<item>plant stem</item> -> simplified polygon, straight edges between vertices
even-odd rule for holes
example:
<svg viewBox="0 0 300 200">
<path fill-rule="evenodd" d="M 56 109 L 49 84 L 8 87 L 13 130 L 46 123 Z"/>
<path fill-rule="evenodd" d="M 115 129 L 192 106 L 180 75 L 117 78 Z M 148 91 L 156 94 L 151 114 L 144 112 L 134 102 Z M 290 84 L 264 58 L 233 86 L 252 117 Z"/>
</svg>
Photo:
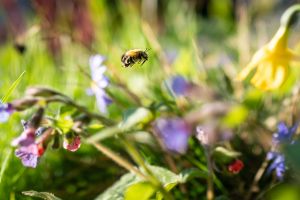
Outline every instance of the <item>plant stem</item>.
<svg viewBox="0 0 300 200">
<path fill-rule="evenodd" d="M 104 124 L 108 126 L 111 126 L 115 124 L 115 122 L 110 119 L 105 117 L 105 116 L 92 112 L 91 112 L 85 107 L 78 104 L 68 97 L 62 94 L 63 95 L 48 98 L 46 99 L 47 103 L 55 102 L 59 102 L 64 103 L 68 105 L 70 105 L 74 107 L 79 111 L 84 113 L 90 117 L 96 119 L 100 121 Z"/>
<path fill-rule="evenodd" d="M 207 148 L 203 148 L 205 149 L 205 153 L 207 161 L 208 174 L 207 181 L 207 192 L 206 194 L 207 200 L 213 200 L 214 198 L 214 194 L 213 177 L 214 177 L 213 170 L 212 162 L 211 157 L 211 151 L 210 147 L 205 147 Z"/>
<path fill-rule="evenodd" d="M 300 4 L 296 4 L 292 6 L 287 9 L 283 14 L 281 18 L 281 26 L 283 26 L 289 28 L 293 23 L 295 19 L 296 14 L 299 12 L 300 12 Z"/>
<path fill-rule="evenodd" d="M 131 91 L 130 90 L 119 77 L 115 71 L 111 68 L 111 72 L 113 76 L 116 81 L 115 85 L 120 88 L 130 96 L 134 102 L 138 105 L 142 105 L 142 104 L 138 96 Z M 91 81 L 94 82 L 89 74 L 80 66 L 78 66 L 79 69 L 83 74 L 84 75 Z M 109 96 L 111 96 L 110 93 Z"/>
<path fill-rule="evenodd" d="M 142 157 L 131 142 L 125 138 L 124 139 L 123 141 L 128 152 L 135 161 L 138 164 L 144 169 L 149 177 L 149 180 L 153 185 L 155 187 L 160 191 L 167 200 L 172 200 L 173 198 L 169 193 L 169 192 L 165 190 L 165 189 L 161 184 L 160 182 L 149 168 L 145 163 Z"/>
<path fill-rule="evenodd" d="M 177 174 L 179 173 L 178 168 L 177 170 L 176 164 L 174 160 L 171 155 L 167 152 L 162 155 L 164 155 L 164 159 L 166 163 L 171 170 L 172 171 Z M 158 135 L 158 134 L 155 129 L 152 128 L 150 131 L 152 132 L 152 134 L 156 140 L 158 144 L 162 150 L 164 149 L 164 145 L 162 140 L 161 139 Z M 186 193 L 187 191 L 186 187 L 184 186 L 186 185 L 180 184 L 179 187 L 182 193 Z"/>
<path fill-rule="evenodd" d="M 148 178 L 142 173 L 134 166 L 129 162 L 123 158 L 118 155 L 114 152 L 100 143 L 98 142 L 99 143 L 94 142 L 90 142 L 93 146 L 105 155 L 111 159 L 115 162 L 122 167 L 123 167 L 129 171 L 136 174 L 138 176 L 143 179 L 148 180 L 150 179 Z"/>
<path fill-rule="evenodd" d="M 247 200 L 251 198 L 253 191 L 254 193 L 257 188 L 258 188 L 258 184 L 267 167 L 269 162 L 266 158 L 259 169 L 258 170 L 250 187 L 250 189 L 245 199 Z"/>
</svg>

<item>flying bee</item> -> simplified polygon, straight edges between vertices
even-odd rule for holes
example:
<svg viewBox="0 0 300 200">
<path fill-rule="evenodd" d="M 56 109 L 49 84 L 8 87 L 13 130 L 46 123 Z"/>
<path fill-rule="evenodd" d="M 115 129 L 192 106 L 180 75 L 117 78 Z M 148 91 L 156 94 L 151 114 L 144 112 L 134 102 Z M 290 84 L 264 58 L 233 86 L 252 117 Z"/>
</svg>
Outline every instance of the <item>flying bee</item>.
<svg viewBox="0 0 300 200">
<path fill-rule="evenodd" d="M 147 52 L 149 49 L 144 50 L 140 49 L 133 49 L 124 53 L 121 58 L 121 61 L 124 67 L 131 67 L 135 64 L 137 63 L 142 65 L 148 60 L 148 56 Z"/>
</svg>

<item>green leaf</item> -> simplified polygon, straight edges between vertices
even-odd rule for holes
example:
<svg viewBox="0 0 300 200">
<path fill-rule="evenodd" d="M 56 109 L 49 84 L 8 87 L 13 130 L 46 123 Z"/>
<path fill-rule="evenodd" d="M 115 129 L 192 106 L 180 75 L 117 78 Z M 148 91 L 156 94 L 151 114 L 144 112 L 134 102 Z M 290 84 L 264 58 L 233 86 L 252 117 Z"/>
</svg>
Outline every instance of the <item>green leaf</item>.
<svg viewBox="0 0 300 200">
<path fill-rule="evenodd" d="M 122 131 L 119 127 L 115 126 L 110 127 L 104 128 L 95 134 L 89 137 L 88 137 L 86 141 L 89 142 L 95 142 L 100 141 L 106 139 L 110 137 L 112 137 L 122 132 Z"/>
<path fill-rule="evenodd" d="M 244 106 L 239 105 L 232 108 L 223 119 L 223 123 L 227 126 L 233 128 L 239 125 L 244 122 L 248 115 L 248 109 Z"/>
<path fill-rule="evenodd" d="M 125 114 L 123 122 L 119 126 L 125 129 L 130 128 L 137 125 L 141 124 L 145 124 L 150 122 L 150 121 L 154 119 L 154 117 L 152 113 L 149 109 L 142 107 L 141 107 L 134 110 L 130 110 Z"/>
<path fill-rule="evenodd" d="M 127 188 L 131 185 L 139 182 L 141 179 L 134 174 L 132 173 L 128 173 L 124 175 L 120 178 L 120 179 L 104 192 L 95 199 L 96 200 L 108 200 L 112 199 L 117 200 L 123 200 L 124 198 L 124 193 L 126 189 Z"/>
<path fill-rule="evenodd" d="M 59 117 L 55 123 L 55 126 L 59 128 L 64 133 L 68 133 L 70 131 L 74 124 L 73 119 L 69 116 L 59 116 Z"/>
<path fill-rule="evenodd" d="M 213 152 L 213 156 L 214 160 L 218 163 L 225 164 L 227 164 L 231 162 L 239 156 L 240 156 L 240 153 L 235 151 L 229 150 L 223 147 L 219 146 L 220 147 L 216 147 Z"/>
<path fill-rule="evenodd" d="M 177 184 L 177 182 L 175 183 L 171 183 L 164 185 L 164 188 L 168 191 L 169 191 L 174 188 Z M 163 198 L 163 197 L 162 193 L 158 191 L 156 195 L 156 200 L 162 200 Z"/>
<path fill-rule="evenodd" d="M 243 104 L 248 108 L 251 109 L 258 109 L 262 104 L 263 95 L 262 91 L 261 91 L 257 89 L 254 89 L 250 90 L 246 93 Z M 280 91 L 282 92 L 281 89 Z"/>
<path fill-rule="evenodd" d="M 12 93 L 18 85 L 20 83 L 21 79 L 25 73 L 25 71 L 17 78 L 18 79 L 14 81 L 10 88 L 9 88 L 7 93 L 6 94 L 1 100 L 2 103 L 5 103 L 8 99 Z"/>
<path fill-rule="evenodd" d="M 87 142 L 94 142 L 103 140 L 107 138 L 112 137 L 118 134 L 123 133 L 129 130 L 134 127 L 148 123 L 152 120 L 154 119 L 154 117 L 152 113 L 149 109 L 141 107 L 136 109 L 131 109 L 126 112 L 124 116 L 124 120 L 119 124 L 116 126 L 108 127 L 103 129 L 99 132 L 92 136 L 88 138 L 87 137 Z"/>
<path fill-rule="evenodd" d="M 127 188 L 126 192 L 125 193 L 125 200 L 147 200 L 153 195 L 156 190 L 152 185 L 151 183 L 147 182 L 138 182 L 140 183 L 133 184 Z"/>
<path fill-rule="evenodd" d="M 181 173 L 178 175 L 165 168 L 161 167 L 148 165 L 148 168 L 151 170 L 155 177 L 157 177 L 162 184 L 168 191 L 175 187 L 176 185 L 180 183 L 184 183 L 194 177 L 205 176 L 204 172 L 202 173 L 198 170 L 195 169 L 185 170 Z M 111 199 L 118 200 L 122 200 L 125 198 L 124 195 L 128 188 L 132 185 L 139 183 L 145 183 L 145 181 L 135 175 L 136 174 L 131 173 L 127 173 L 121 177 L 119 181 L 117 181 L 114 185 L 109 188 L 103 193 L 96 198 L 96 200 L 107 200 Z M 139 185 L 135 187 L 145 187 L 144 189 L 148 192 L 150 193 L 150 189 L 146 187 L 148 186 L 143 185 Z M 157 193 L 156 198 L 161 200 L 162 196 L 162 195 L 158 193 Z M 141 198 L 137 198 L 135 199 L 139 199 Z"/>
<path fill-rule="evenodd" d="M 61 106 L 59 111 L 59 115 L 62 116 L 71 116 L 76 110 L 75 108 L 69 105 L 63 105 L 65 106 Z"/>
<path fill-rule="evenodd" d="M 39 192 L 31 190 L 32 191 L 23 191 L 22 194 L 28 196 L 41 198 L 45 200 L 62 200 L 54 195 L 54 194 L 46 192 Z"/>
<path fill-rule="evenodd" d="M 105 127 L 104 126 L 103 124 L 95 123 L 96 124 L 91 124 L 86 128 L 88 129 L 86 129 L 88 133 L 94 134 L 98 132 Z"/>
<path fill-rule="evenodd" d="M 180 179 L 179 179 L 178 175 L 165 168 L 156 166 L 148 165 L 148 167 L 152 172 L 159 180 L 164 186 L 170 184 L 170 183 L 174 183 L 179 182 Z"/>
<path fill-rule="evenodd" d="M 4 159 L 1 165 L 0 176 L 0 184 L 1 186 L 2 178 L 7 167 L 9 162 L 8 162 L 12 154 L 12 148 L 10 148 L 6 151 Z"/>
<path fill-rule="evenodd" d="M 299 200 L 300 198 L 299 186 L 297 184 L 281 183 L 283 184 L 279 184 L 273 187 L 268 191 L 266 193 L 263 198 L 263 199 L 270 200 Z"/>
<path fill-rule="evenodd" d="M 207 172 L 203 171 L 199 170 L 201 169 L 194 168 L 190 168 L 192 169 L 186 169 L 179 173 L 179 182 L 181 183 L 185 183 L 194 178 L 198 178 L 198 177 L 206 179 L 208 175 Z"/>
</svg>

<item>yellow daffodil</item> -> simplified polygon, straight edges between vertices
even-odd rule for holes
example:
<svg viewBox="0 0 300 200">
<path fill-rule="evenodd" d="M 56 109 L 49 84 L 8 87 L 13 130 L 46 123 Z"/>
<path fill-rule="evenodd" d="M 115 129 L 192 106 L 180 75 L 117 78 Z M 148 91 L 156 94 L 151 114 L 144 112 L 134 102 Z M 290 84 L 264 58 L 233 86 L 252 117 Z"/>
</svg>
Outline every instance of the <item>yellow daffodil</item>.
<svg viewBox="0 0 300 200">
<path fill-rule="evenodd" d="M 255 68 L 256 71 L 250 82 L 256 87 L 263 90 L 271 90 L 279 88 L 283 83 L 287 80 L 289 72 L 289 66 L 292 61 L 300 60 L 300 56 L 293 52 L 287 45 L 289 28 L 291 19 L 295 11 L 291 13 L 289 10 L 288 21 L 285 13 L 282 18 L 282 23 L 279 29 L 271 41 L 256 52 L 252 58 L 250 62 L 238 75 L 238 80 L 244 80 Z"/>
</svg>

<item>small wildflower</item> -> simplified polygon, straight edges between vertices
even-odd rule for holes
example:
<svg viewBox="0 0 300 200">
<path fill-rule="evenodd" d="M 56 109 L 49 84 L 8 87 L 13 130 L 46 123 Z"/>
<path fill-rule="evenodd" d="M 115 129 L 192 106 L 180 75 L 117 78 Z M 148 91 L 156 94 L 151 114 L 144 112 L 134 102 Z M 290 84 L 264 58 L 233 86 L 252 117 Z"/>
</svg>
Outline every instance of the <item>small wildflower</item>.
<svg viewBox="0 0 300 200">
<path fill-rule="evenodd" d="M 289 127 L 283 122 L 280 122 L 277 127 L 278 130 L 277 133 L 274 133 L 272 138 L 273 140 L 273 145 L 276 145 L 285 142 L 291 142 L 292 138 L 292 137 L 296 131 L 298 127 L 298 124 L 293 125 L 295 126 Z"/>
<path fill-rule="evenodd" d="M 64 140 L 63 145 L 64 148 L 72 152 L 73 152 L 77 151 L 80 147 L 81 145 L 81 141 L 80 136 L 77 135 L 71 138 L 67 138 L 67 136 Z"/>
<path fill-rule="evenodd" d="M 43 147 L 41 145 L 34 143 L 28 146 L 21 146 L 20 148 L 16 149 L 15 154 L 17 157 L 21 159 L 22 163 L 25 167 L 30 167 L 34 168 L 36 167 L 38 162 L 38 158 L 43 155 L 44 151 Z"/>
<path fill-rule="evenodd" d="M 285 163 L 285 158 L 283 154 L 276 152 L 271 152 L 273 151 L 269 152 L 268 151 L 267 158 L 270 161 L 272 161 L 270 165 L 267 170 L 267 172 L 268 174 L 272 172 L 274 170 L 276 171 L 276 175 L 279 180 L 283 180 L 284 173 L 286 168 Z"/>
<path fill-rule="evenodd" d="M 236 160 L 230 164 L 228 166 L 228 171 L 234 174 L 236 174 L 240 172 L 244 167 L 244 163 L 240 160 L 238 159 Z"/>
<path fill-rule="evenodd" d="M 180 96 L 185 96 L 192 85 L 192 84 L 187 81 L 183 76 L 178 75 L 173 77 L 172 77 L 170 85 L 172 87 L 170 87 L 172 91 L 175 95 Z"/>
<path fill-rule="evenodd" d="M 186 123 L 186 122 L 181 119 L 177 118 L 169 119 L 165 119 L 161 118 L 156 121 L 156 127 L 158 131 L 159 135 L 162 139 L 167 149 L 174 152 L 182 154 L 186 152 L 188 145 L 188 139 L 190 135 L 190 131 L 189 127 Z"/>
<path fill-rule="evenodd" d="M 208 122 L 197 126 L 196 129 L 196 137 L 201 144 L 202 145 L 205 147 L 211 146 L 220 141 L 227 141 L 231 139 L 233 134 L 232 134 L 231 130 L 228 129 L 224 127 L 219 126 L 214 122 Z"/>
<path fill-rule="evenodd" d="M 12 114 L 13 110 L 12 105 L 10 104 L 4 104 L 0 102 L 0 123 L 6 122 L 11 114 Z"/>
<path fill-rule="evenodd" d="M 36 129 L 31 127 L 26 128 L 25 126 L 25 129 L 20 136 L 14 139 L 11 144 L 13 146 L 28 146 L 32 144 L 34 144 L 35 140 L 35 135 Z"/>
<path fill-rule="evenodd" d="M 280 122 L 277 127 L 277 132 L 273 134 L 272 141 L 272 149 L 271 151 L 267 153 L 267 160 L 271 161 L 271 163 L 267 170 L 267 173 L 270 173 L 275 170 L 276 171 L 276 175 L 279 180 L 283 180 L 283 178 L 285 171 L 286 167 L 285 163 L 285 159 L 284 155 L 280 152 L 279 153 L 280 147 L 279 149 L 280 145 L 285 144 L 292 144 L 293 142 L 292 138 L 296 131 L 298 127 L 298 124 L 293 125 L 295 126 L 288 127 L 284 122 Z"/>
<path fill-rule="evenodd" d="M 96 98 L 97 105 L 100 112 L 105 113 L 107 112 L 107 106 L 112 103 L 112 101 L 108 96 L 105 90 L 105 89 L 109 84 L 109 79 L 104 74 L 107 68 L 103 64 L 103 63 L 105 59 L 103 56 L 99 55 L 93 55 L 95 56 L 91 56 L 89 61 L 91 73 L 92 81 L 91 89 Z"/>
<path fill-rule="evenodd" d="M 204 146 L 208 146 L 210 144 L 208 136 L 208 132 L 207 131 L 203 131 L 205 130 L 200 126 L 197 126 L 196 131 L 197 131 L 197 135 L 196 136 L 200 143 Z"/>
<path fill-rule="evenodd" d="M 21 135 L 13 140 L 11 144 L 13 146 L 18 146 L 18 147 L 15 151 L 15 155 L 19 158 L 21 159 L 22 163 L 25 167 L 30 167 L 34 168 L 37 166 L 38 160 L 43 154 L 45 149 L 43 148 L 47 146 L 47 140 L 51 133 L 52 128 L 51 130 L 50 128 L 48 132 L 49 133 L 41 135 L 38 139 L 39 133 L 37 133 L 43 129 L 38 127 L 39 126 L 43 117 L 43 113 L 44 113 L 43 109 L 41 108 L 33 115 L 30 121 L 28 121 L 22 120 L 21 122 L 24 130 L 23 131 Z"/>
</svg>

